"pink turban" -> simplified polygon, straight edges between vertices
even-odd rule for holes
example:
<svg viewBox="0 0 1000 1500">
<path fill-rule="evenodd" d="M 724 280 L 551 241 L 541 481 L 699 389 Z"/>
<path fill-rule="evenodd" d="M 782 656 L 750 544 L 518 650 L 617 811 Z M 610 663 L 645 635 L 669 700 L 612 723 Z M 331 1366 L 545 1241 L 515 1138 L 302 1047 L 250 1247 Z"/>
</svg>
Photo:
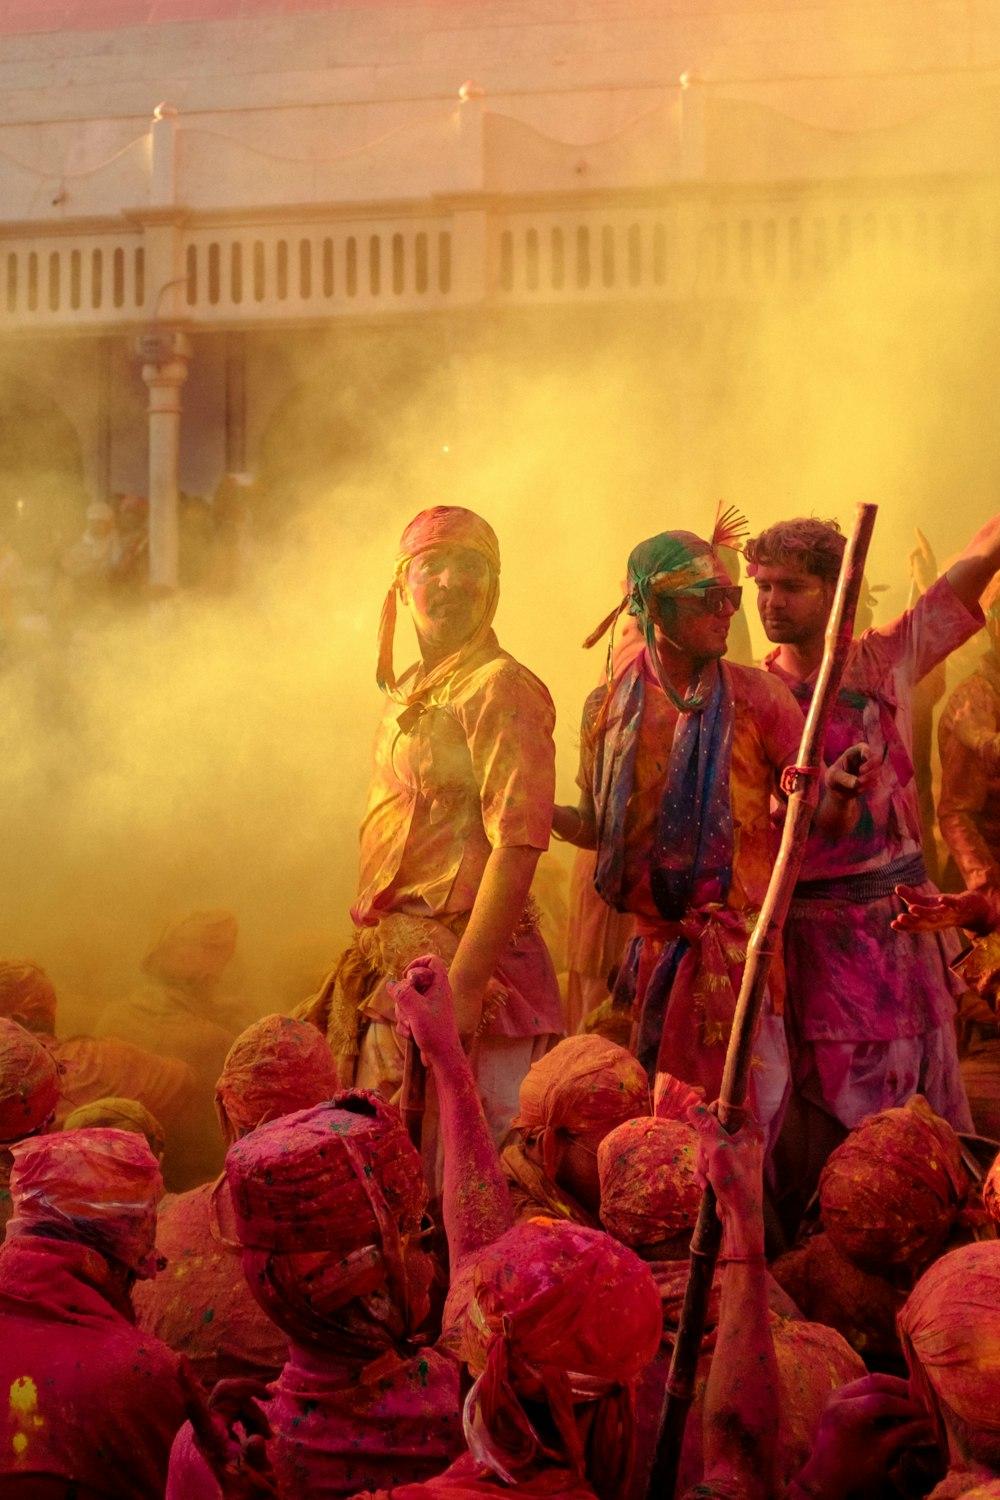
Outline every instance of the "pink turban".
<svg viewBox="0 0 1000 1500">
<path fill-rule="evenodd" d="M 0 1015 L 12 1018 L 30 1030 L 49 1033 L 53 1032 L 57 1002 L 55 991 L 44 970 L 30 962 L 18 960 L 0 961 Z"/>
<path fill-rule="evenodd" d="M 422 696 L 448 677 L 462 659 L 470 655 L 482 645 L 490 631 L 499 599 L 500 553 L 496 534 L 485 520 L 470 510 L 455 506 L 435 506 L 421 512 L 406 527 L 401 538 L 392 581 L 382 607 L 378 640 L 377 681 L 381 690 L 399 701 L 409 702 Z M 488 562 L 491 582 L 483 616 L 470 639 L 421 679 L 418 690 L 409 696 L 398 688 L 393 665 L 393 645 L 396 615 L 396 598 L 404 581 L 408 565 L 416 556 L 438 548 L 460 548 L 477 553 Z"/>
<path fill-rule="evenodd" d="M 277 1013 L 252 1024 L 236 1039 L 229 1051 L 215 1090 L 215 1104 L 223 1134 L 229 1144 L 266 1122 L 329 1100 L 340 1089 L 336 1065 L 326 1040 L 314 1025 Z"/>
<path fill-rule="evenodd" d="M 703 1193 L 697 1178 L 698 1138 L 694 1128 L 684 1122 L 672 1119 L 636 1117 L 613 1129 L 597 1148 L 601 1191 L 601 1220 L 607 1230 L 626 1245 L 641 1247 L 670 1239 L 694 1227 Z"/>
<path fill-rule="evenodd" d="M 823 1223 L 836 1249 L 859 1266 L 878 1272 L 888 1266 L 919 1266 L 931 1258 L 942 1246 L 964 1203 L 970 1182 L 961 1164 L 960 1142 L 949 1124 L 934 1114 L 924 1097 L 916 1095 L 904 1107 L 887 1110 L 865 1119 L 831 1155 L 820 1179 L 820 1199 Z"/>
<path fill-rule="evenodd" d="M 219 977 L 233 956 L 238 932 L 238 923 L 232 914 L 224 909 L 192 913 L 181 919 L 168 923 L 161 935 L 142 963 L 143 971 L 168 982 L 190 983 Z"/>
<path fill-rule="evenodd" d="M 0 1018 L 0 1146 L 31 1135 L 53 1117 L 60 1096 L 58 1068 L 50 1053 L 28 1030 L 8 1018 Z"/>
<path fill-rule="evenodd" d="M 602 1498 L 622 1494 L 627 1486 L 634 1447 L 635 1385 L 659 1347 L 662 1325 L 660 1297 L 651 1271 L 633 1252 L 598 1230 L 540 1218 L 512 1228 L 478 1258 L 471 1276 L 471 1297 L 457 1321 L 458 1352 L 477 1378 L 465 1410 L 466 1437 L 474 1457 L 512 1484 L 543 1448 L 522 1401 L 547 1404 L 570 1466 L 588 1477 Z M 593 1416 L 583 1435 L 575 1420 L 574 1407 L 593 1402 Z"/>
<path fill-rule="evenodd" d="M 648 1079 L 643 1066 L 626 1049 L 597 1035 L 581 1035 L 567 1038 L 531 1066 L 520 1086 L 518 1115 L 511 1123 L 527 1136 L 538 1136 L 544 1169 L 549 1177 L 554 1179 L 557 1167 L 557 1132 L 581 1139 L 596 1150 L 601 1140 L 616 1126 L 636 1116 L 650 1115 Z"/>
<path fill-rule="evenodd" d="M 12 1145 L 13 1166 L 10 1183 L 13 1213 L 7 1232 L 9 1238 L 50 1227 L 97 1249 L 101 1254 L 119 1261 L 143 1279 L 155 1275 L 156 1258 L 154 1251 L 157 1205 L 164 1191 L 159 1166 L 144 1138 L 134 1133 L 113 1129 L 87 1129 L 32 1138 Z"/>
<path fill-rule="evenodd" d="M 996 1399 L 1000 1384 L 1000 1242 L 994 1240 L 968 1244 L 943 1256 L 924 1273 L 898 1316 L 898 1327 L 910 1371 L 919 1385 L 929 1410 L 937 1416 L 935 1398 L 976 1429 L 1000 1434 L 1000 1402 Z"/>
<path fill-rule="evenodd" d="M 226 1169 L 248 1284 L 259 1304 L 287 1332 L 303 1340 L 321 1338 L 332 1314 L 351 1300 L 385 1288 L 406 1319 L 420 1289 L 411 1288 L 410 1242 L 419 1234 L 428 1195 L 420 1160 L 394 1109 L 373 1093 L 347 1090 L 327 1102 L 269 1122 L 234 1144 L 227 1154 Z"/>
</svg>

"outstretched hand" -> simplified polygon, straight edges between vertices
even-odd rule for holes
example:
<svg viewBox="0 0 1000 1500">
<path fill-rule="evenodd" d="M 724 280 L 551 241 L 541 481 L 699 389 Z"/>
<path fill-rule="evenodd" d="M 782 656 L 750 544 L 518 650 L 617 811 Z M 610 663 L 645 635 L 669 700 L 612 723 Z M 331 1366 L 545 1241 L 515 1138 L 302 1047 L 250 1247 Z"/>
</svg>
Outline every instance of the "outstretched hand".
<svg viewBox="0 0 1000 1500">
<path fill-rule="evenodd" d="M 905 1448 L 934 1441 L 934 1430 L 925 1408 L 910 1398 L 908 1382 L 898 1377 L 874 1373 L 852 1382 L 833 1392 L 826 1403 L 809 1460 L 797 1478 L 803 1491 L 819 1500 L 845 1500 L 883 1494 L 888 1474 Z"/>
<path fill-rule="evenodd" d="M 987 895 L 977 891 L 965 891 L 953 894 L 936 892 L 927 894 L 907 885 L 897 885 L 894 892 L 905 904 L 907 909 L 894 918 L 891 925 L 895 930 L 909 932 L 929 932 L 946 930 L 957 927 L 982 935 L 992 931 L 997 925 L 998 918 Z"/>
<path fill-rule="evenodd" d="M 880 770 L 880 764 L 868 743 L 860 742 L 850 747 L 837 758 L 825 773 L 826 788 L 842 798 L 853 799 L 866 794 L 877 781 Z"/>
<path fill-rule="evenodd" d="M 413 1037 L 426 1063 L 430 1065 L 462 1048 L 455 1016 L 447 967 L 438 956 L 429 955 L 416 959 L 407 966 L 400 980 L 391 982 L 386 986 L 396 1006 L 396 1030 L 404 1038 Z"/>
<path fill-rule="evenodd" d="M 279 1492 L 266 1450 L 266 1441 L 271 1435 L 270 1425 L 259 1403 L 271 1400 L 271 1392 L 260 1382 L 250 1379 L 225 1379 L 218 1382 L 206 1402 L 202 1390 L 186 1361 L 182 1361 L 181 1376 L 186 1386 L 187 1414 L 192 1425 L 196 1446 L 215 1476 L 225 1500 L 279 1500 Z"/>
<path fill-rule="evenodd" d="M 938 572 L 936 559 L 931 545 L 919 528 L 915 528 L 916 545 L 909 554 L 908 561 L 910 575 L 921 593 L 925 593 L 937 579 Z"/>
</svg>

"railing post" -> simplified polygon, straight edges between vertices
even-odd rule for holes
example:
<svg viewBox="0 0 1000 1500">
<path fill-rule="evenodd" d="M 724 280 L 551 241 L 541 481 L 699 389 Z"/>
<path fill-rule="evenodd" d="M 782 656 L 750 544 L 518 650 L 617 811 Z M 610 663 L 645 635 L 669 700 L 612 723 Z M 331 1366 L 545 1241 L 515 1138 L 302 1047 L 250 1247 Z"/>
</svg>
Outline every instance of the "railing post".
<svg viewBox="0 0 1000 1500">
<path fill-rule="evenodd" d="M 179 539 L 178 511 L 181 391 L 187 376 L 191 347 L 186 335 L 176 331 L 156 330 L 139 336 L 136 349 L 142 361 L 142 375 L 149 392 L 149 581 L 155 597 L 174 592 L 178 585 Z"/>
</svg>

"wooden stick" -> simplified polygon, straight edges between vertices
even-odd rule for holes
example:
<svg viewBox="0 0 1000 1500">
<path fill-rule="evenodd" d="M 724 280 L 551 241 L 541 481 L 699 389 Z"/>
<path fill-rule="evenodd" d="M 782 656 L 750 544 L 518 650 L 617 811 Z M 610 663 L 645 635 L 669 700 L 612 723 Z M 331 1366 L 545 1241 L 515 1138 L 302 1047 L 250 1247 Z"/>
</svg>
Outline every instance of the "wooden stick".
<svg viewBox="0 0 1000 1500">
<path fill-rule="evenodd" d="M 730 1134 L 738 1130 L 744 1118 L 752 1053 L 770 965 L 778 947 L 804 854 L 813 813 L 817 804 L 825 738 L 853 638 L 853 623 L 877 509 L 876 505 L 858 505 L 854 525 L 846 547 L 825 637 L 823 657 L 803 732 L 796 765 L 787 770 L 783 782 L 788 801 L 779 852 L 750 944 L 726 1058 L 718 1110 L 720 1122 Z M 691 1244 L 689 1279 L 665 1391 L 656 1451 L 648 1493 L 649 1500 L 673 1500 L 688 1409 L 692 1401 L 707 1307 L 722 1232 L 711 1185 L 705 1188 Z"/>
<path fill-rule="evenodd" d="M 421 1150 L 426 1088 L 426 1072 L 415 1040 L 410 1035 L 406 1042 L 400 1101 L 400 1112 L 405 1129 L 417 1150 Z"/>
</svg>

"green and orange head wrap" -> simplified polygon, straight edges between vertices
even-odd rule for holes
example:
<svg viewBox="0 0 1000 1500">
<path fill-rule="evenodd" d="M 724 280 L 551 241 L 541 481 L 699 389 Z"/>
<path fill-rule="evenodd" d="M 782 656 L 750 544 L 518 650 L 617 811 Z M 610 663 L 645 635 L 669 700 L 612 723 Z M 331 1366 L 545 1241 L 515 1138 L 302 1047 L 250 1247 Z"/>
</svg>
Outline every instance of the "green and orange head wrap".
<svg viewBox="0 0 1000 1500">
<path fill-rule="evenodd" d="M 401 537 L 392 580 L 381 611 L 378 640 L 377 679 L 380 690 L 400 702 L 409 703 L 422 696 L 451 673 L 459 661 L 480 647 L 489 633 L 499 600 L 500 556 L 498 538 L 489 523 L 472 511 L 460 506 L 435 506 L 421 512 L 408 524 Z M 408 694 L 398 689 L 393 664 L 393 645 L 396 616 L 396 598 L 402 589 L 409 564 L 417 556 L 439 548 L 460 548 L 477 553 L 487 561 L 491 575 L 490 588 L 483 615 L 473 634 L 459 650 L 421 678 L 418 691 Z"/>
<path fill-rule="evenodd" d="M 722 546 L 739 551 L 748 528 L 745 518 L 733 506 L 723 511 L 721 505 L 711 539 L 706 541 L 692 533 L 680 530 L 661 533 L 642 542 L 633 549 L 628 559 L 626 593 L 621 602 L 586 639 L 584 646 L 590 648 L 610 629 L 611 633 L 608 656 L 608 673 L 610 678 L 614 644 L 614 625 L 624 612 L 635 617 L 645 638 L 650 660 L 665 692 L 681 713 L 696 711 L 704 705 L 704 697 L 698 694 L 690 699 L 681 699 L 661 674 L 655 644 L 656 611 L 654 601 L 665 596 L 674 598 L 695 597 L 718 584 L 720 574 L 728 575 L 726 565 L 718 553 Z"/>
</svg>

